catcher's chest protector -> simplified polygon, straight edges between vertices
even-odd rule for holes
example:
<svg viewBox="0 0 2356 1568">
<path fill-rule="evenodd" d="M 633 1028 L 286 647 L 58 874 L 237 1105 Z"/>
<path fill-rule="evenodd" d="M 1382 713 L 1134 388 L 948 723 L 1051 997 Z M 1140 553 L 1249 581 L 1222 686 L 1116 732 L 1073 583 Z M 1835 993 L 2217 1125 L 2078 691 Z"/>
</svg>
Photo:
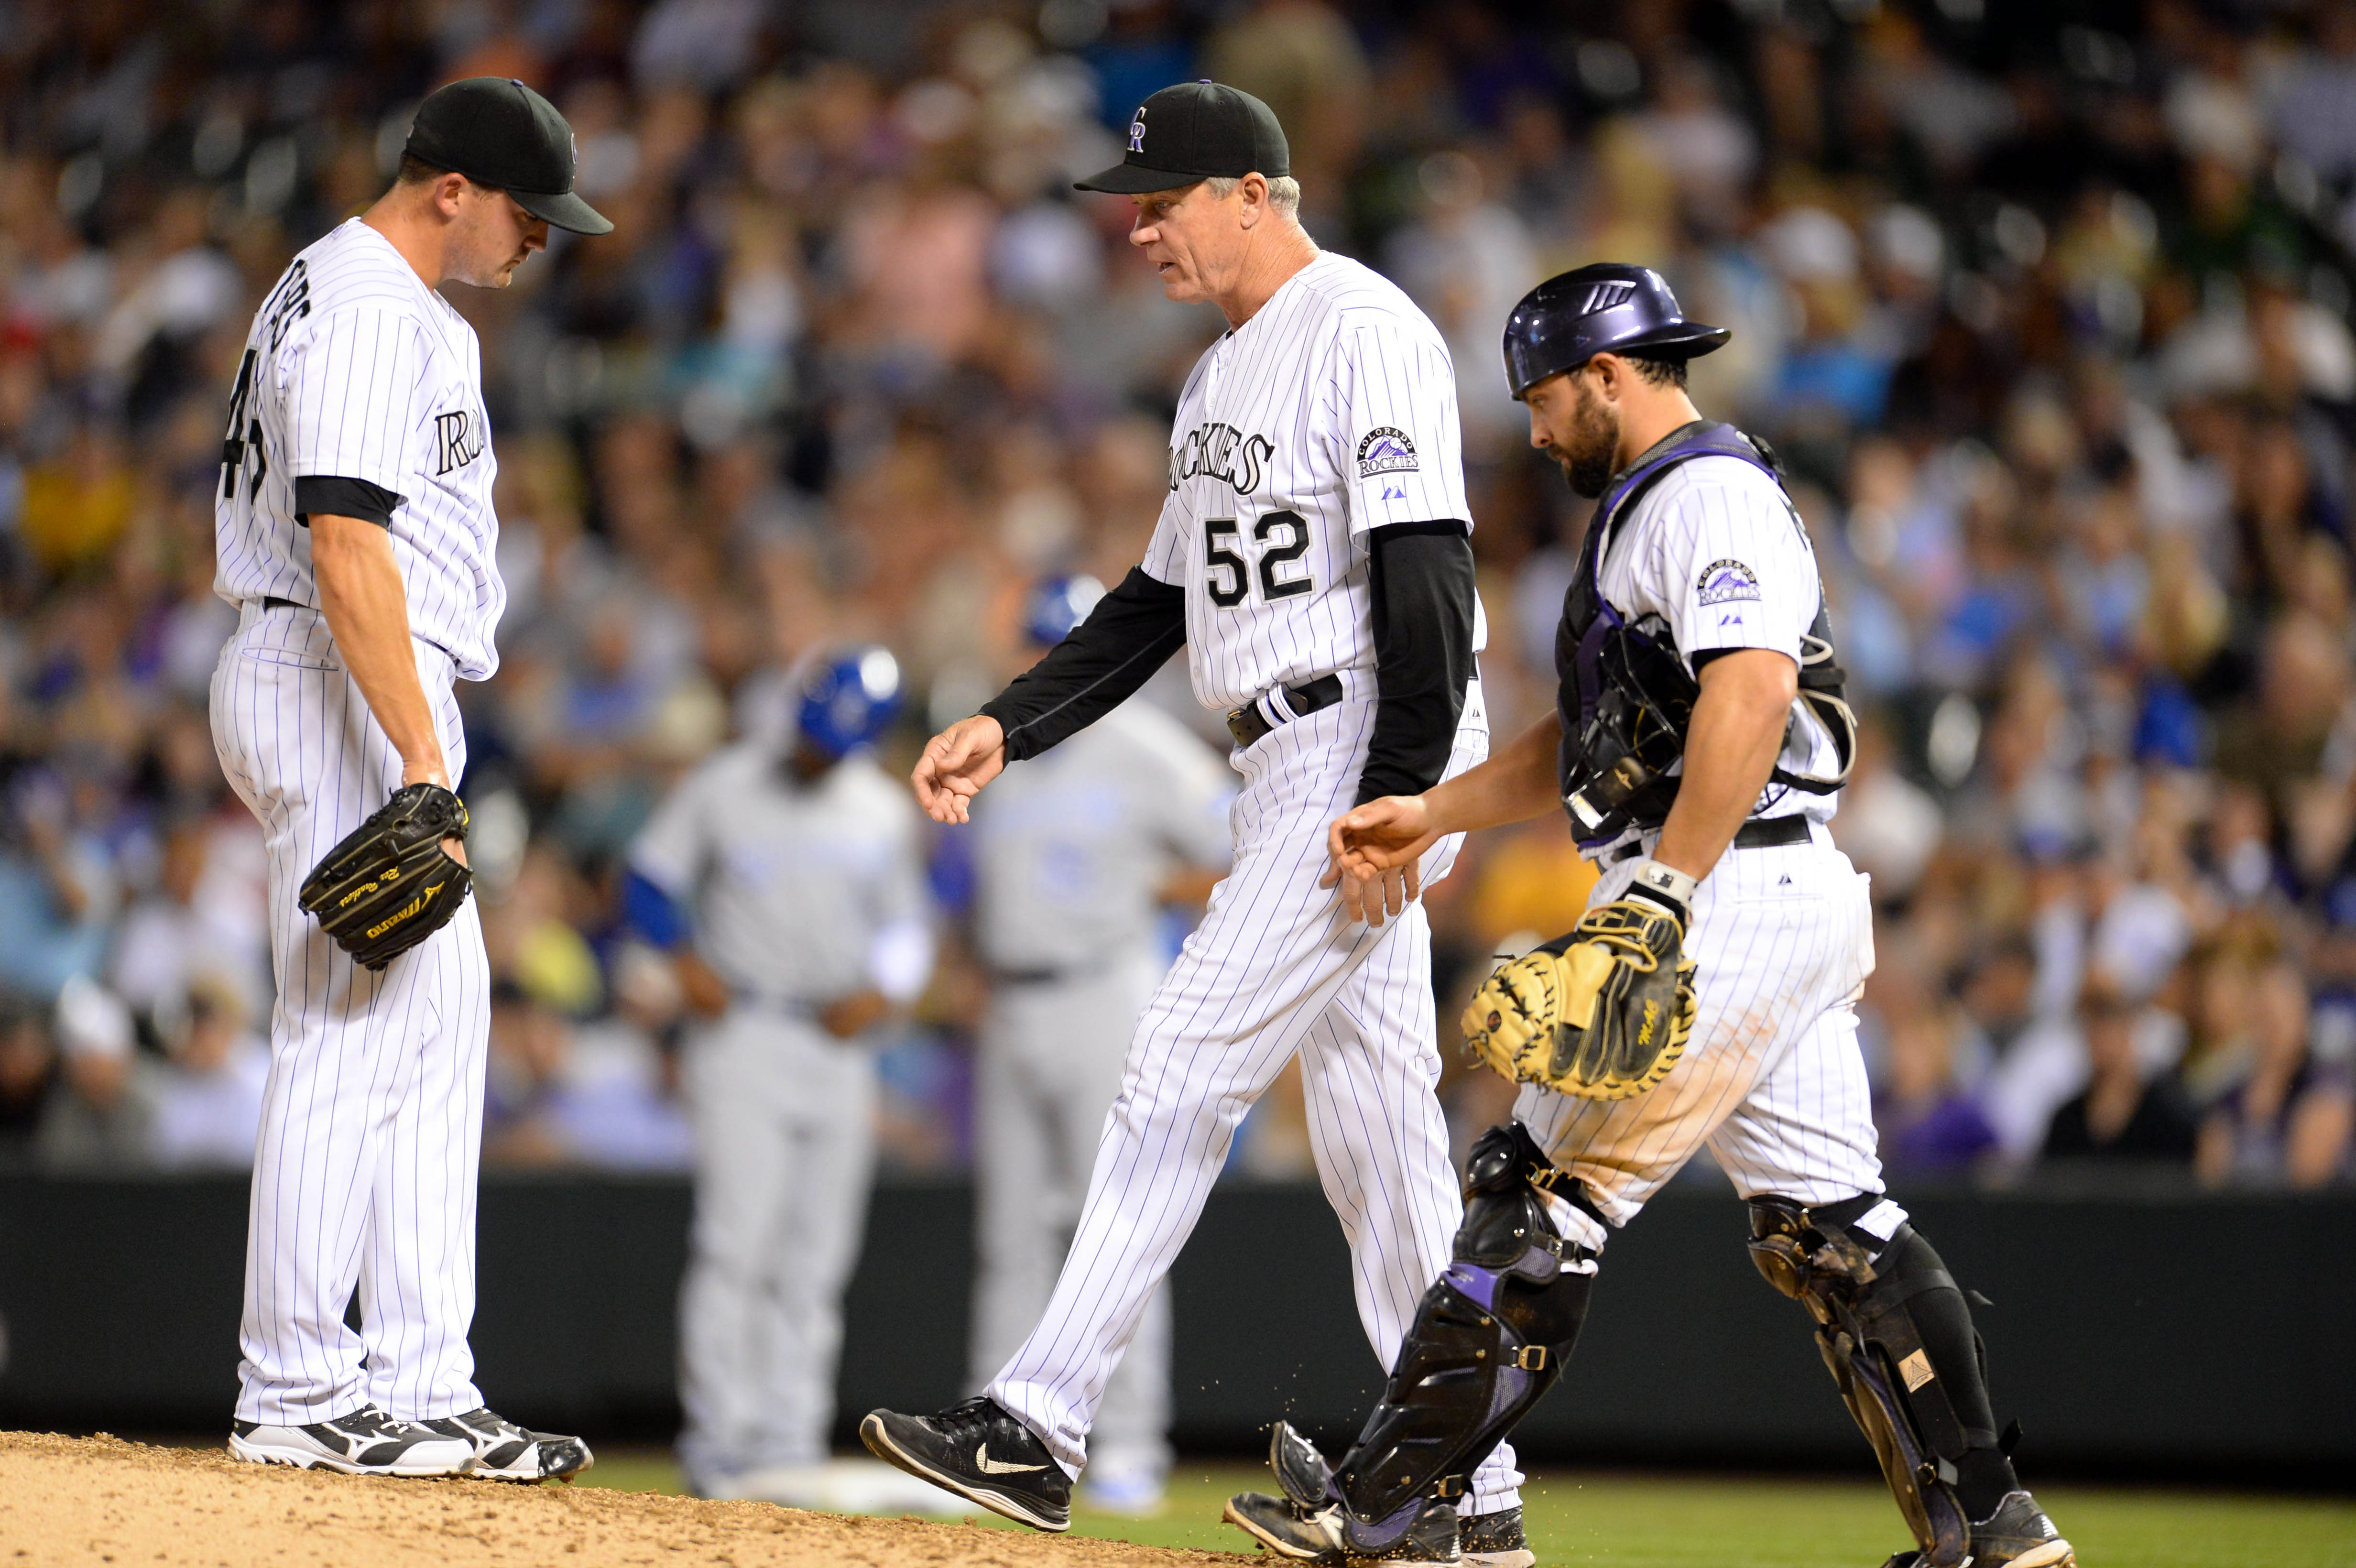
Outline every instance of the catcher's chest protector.
<svg viewBox="0 0 2356 1568">
<path fill-rule="evenodd" d="M 1783 486 L 1781 469 L 1764 444 L 1723 422 L 1697 421 L 1672 435 L 1617 477 L 1596 505 L 1566 599 L 1556 641 L 1561 793 L 1576 839 L 1583 848 L 1601 848 L 1630 827 L 1658 828 L 1676 796 L 1677 781 L 1668 771 L 1679 758 L 1698 685 L 1657 621 L 1633 625 L 1604 598 L 1600 581 L 1612 541 L 1652 489 L 1675 468 L 1699 456 L 1731 457 L 1755 466 Z M 1855 752 L 1855 720 L 1845 700 L 1845 673 L 1837 663 L 1821 587 L 1818 612 L 1803 643 L 1800 695 L 1834 737 L 1840 769 L 1830 780 L 1804 778 L 1777 766 L 1772 782 L 1812 793 L 1831 793 L 1844 782 Z"/>
</svg>

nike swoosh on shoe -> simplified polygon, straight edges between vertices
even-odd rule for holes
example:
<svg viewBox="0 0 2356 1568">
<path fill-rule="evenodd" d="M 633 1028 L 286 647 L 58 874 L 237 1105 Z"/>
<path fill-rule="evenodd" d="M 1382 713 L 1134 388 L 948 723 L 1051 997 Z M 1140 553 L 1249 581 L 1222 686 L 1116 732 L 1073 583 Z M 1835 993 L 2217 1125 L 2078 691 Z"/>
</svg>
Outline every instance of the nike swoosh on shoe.
<svg viewBox="0 0 2356 1568">
<path fill-rule="evenodd" d="M 978 1468 L 987 1474 L 1009 1474 L 1040 1472 L 1046 1467 L 1042 1465 L 1010 1464 L 993 1460 L 988 1456 L 986 1441 L 976 1448 L 975 1462 Z"/>
</svg>

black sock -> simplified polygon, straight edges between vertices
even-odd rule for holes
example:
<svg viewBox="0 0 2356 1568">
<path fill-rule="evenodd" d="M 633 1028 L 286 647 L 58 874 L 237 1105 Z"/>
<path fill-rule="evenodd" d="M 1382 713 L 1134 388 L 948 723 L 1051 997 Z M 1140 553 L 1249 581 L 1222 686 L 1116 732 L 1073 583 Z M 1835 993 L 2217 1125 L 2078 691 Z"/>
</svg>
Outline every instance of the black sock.
<svg viewBox="0 0 2356 1568">
<path fill-rule="evenodd" d="M 2008 1456 L 1998 1450 L 1974 1448 L 1955 1463 L 1958 1475 L 1956 1496 L 1971 1522 L 1985 1522 L 1996 1510 L 2008 1492 L 2019 1488 L 2017 1475 Z"/>
</svg>

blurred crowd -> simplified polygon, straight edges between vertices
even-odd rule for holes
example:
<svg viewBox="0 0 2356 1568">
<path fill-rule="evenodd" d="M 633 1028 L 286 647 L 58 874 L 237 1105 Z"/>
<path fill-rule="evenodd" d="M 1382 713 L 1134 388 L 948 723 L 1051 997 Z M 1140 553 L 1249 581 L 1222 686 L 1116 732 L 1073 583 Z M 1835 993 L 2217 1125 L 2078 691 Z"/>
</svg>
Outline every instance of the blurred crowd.
<svg viewBox="0 0 2356 1568">
<path fill-rule="evenodd" d="M 1440 325 L 1456 357 L 1490 643 L 1482 668 L 1502 733 L 1546 711 L 1552 630 L 1587 510 L 1530 452 L 1495 349 L 1505 312 L 1539 278 L 1600 258 L 1655 264 L 1733 345 L 1694 367 L 1696 400 L 1776 443 L 1815 541 L 1868 743 L 1836 831 L 1876 886 L 1879 966 L 1860 1007 L 1889 1162 L 1902 1179 L 2051 1179 L 2109 1168 L 2298 1187 L 2348 1180 L 2356 1056 L 2356 9 L 2327 0 L 2155 0 L 2057 7 L 2014 0 L 1047 0 L 1042 5 L 862 0 L 0 1 L 0 1157 L 64 1167 L 241 1164 L 258 1106 L 270 993 L 260 832 L 220 779 L 204 703 L 232 611 L 209 592 L 224 399 L 252 310 L 289 257 L 386 186 L 417 99 L 443 80 L 496 73 L 540 87 L 576 128 L 582 192 L 617 222 L 612 239 L 552 241 L 500 294 L 452 290 L 483 337 L 509 607 L 496 679 L 465 689 L 476 860 L 497 989 L 488 1158 L 675 1169 L 689 1152 L 670 1048 L 682 1006 L 670 969 L 624 934 L 617 863 L 668 785 L 723 740 L 783 726 L 796 661 L 851 636 L 893 646 L 921 692 L 888 763 L 991 693 L 1026 585 L 1048 570 L 1125 573 L 1158 514 L 1175 389 L 1218 318 L 1169 304 L 1125 245 L 1129 204 L 1067 189 L 1120 153 L 1115 128 L 1154 87 L 1206 75 L 1258 93 L 1287 126 L 1312 234 L 1398 280 Z M 886 1162 L 954 1168 L 969 1142 L 969 1038 L 987 981 L 958 933 L 971 880 L 947 834 L 932 878 L 948 944 L 926 1003 L 884 1059 Z M 1589 884 L 1559 820 L 1480 838 L 1432 901 L 1446 1021 L 1490 955 L 1567 929 Z M 1309 1167 L 1299 1106 L 1280 1092 L 1251 1119 L 1237 1166 L 1277 1177 Z M 1505 1085 L 1451 1068 L 1446 1094 L 1462 1137 L 1505 1114 Z M 1147 693 L 1223 744 L 1173 667 Z"/>
</svg>

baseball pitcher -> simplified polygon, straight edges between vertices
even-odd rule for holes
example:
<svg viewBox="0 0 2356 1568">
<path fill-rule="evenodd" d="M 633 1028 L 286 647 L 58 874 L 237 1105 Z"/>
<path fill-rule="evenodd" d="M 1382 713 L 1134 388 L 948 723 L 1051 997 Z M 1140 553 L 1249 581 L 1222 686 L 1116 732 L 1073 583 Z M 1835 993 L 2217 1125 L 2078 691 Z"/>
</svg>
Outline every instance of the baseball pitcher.
<svg viewBox="0 0 2356 1568">
<path fill-rule="evenodd" d="M 498 663 L 492 635 L 507 597 L 497 567 L 492 456 L 475 332 L 436 290 L 448 282 L 502 288 L 554 225 L 594 235 L 613 227 L 573 193 L 573 133 L 554 107 L 519 82 L 483 77 L 444 86 L 420 105 L 393 188 L 294 259 L 256 315 L 235 381 L 216 505 L 218 592 L 241 610 L 210 688 L 214 742 L 228 779 L 266 830 L 275 996 L 269 1076 L 252 1190 L 233 1455 L 246 1460 L 390 1476 L 470 1473 L 528 1480 L 578 1472 L 591 1458 L 579 1440 L 528 1432 L 489 1413 L 472 1380 L 477 1182 L 488 1023 L 488 970 L 464 857 L 465 810 L 452 792 L 466 754 L 453 681 L 488 678 Z M 344 1322 L 357 1287 L 360 1329 Z"/>
</svg>

